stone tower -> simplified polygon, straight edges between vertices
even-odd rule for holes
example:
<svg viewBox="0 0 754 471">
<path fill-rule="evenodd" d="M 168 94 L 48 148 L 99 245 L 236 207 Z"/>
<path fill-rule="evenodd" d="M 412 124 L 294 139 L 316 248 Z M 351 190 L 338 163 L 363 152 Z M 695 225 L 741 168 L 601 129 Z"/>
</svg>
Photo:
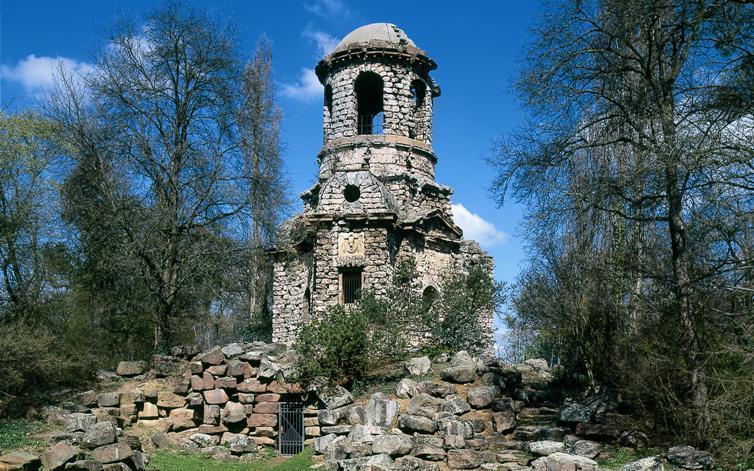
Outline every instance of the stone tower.
<svg viewBox="0 0 754 471">
<path fill-rule="evenodd" d="M 450 202 L 451 188 L 434 182 L 436 157 L 432 149 L 432 101 L 440 95 L 440 88 L 429 75 L 437 64 L 394 24 L 376 23 L 358 28 L 346 36 L 316 67 L 316 73 L 324 88 L 323 124 L 325 141 L 318 155 L 319 172 L 317 184 L 300 195 L 304 203 L 304 211 L 283 224 L 274 250 L 273 307 L 273 341 L 291 344 L 304 323 L 323 314 L 330 305 L 354 303 L 360 289 L 368 289 L 382 296 L 390 284 L 396 263 L 404 257 L 414 257 L 421 279 L 424 296 L 435 296 L 439 287 L 440 274 L 448 268 L 463 269 L 473 263 L 483 263 L 491 269 L 491 260 L 475 242 L 463 240 L 461 229 L 453 223 Z M 491 317 L 479 320 L 491 332 L 492 321 Z"/>
</svg>

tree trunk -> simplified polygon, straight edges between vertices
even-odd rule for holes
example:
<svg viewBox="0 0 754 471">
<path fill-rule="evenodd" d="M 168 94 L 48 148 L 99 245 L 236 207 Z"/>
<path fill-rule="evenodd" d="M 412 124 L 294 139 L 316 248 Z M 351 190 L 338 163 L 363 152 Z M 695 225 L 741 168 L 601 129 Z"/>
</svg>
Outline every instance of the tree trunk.
<svg viewBox="0 0 754 471">
<path fill-rule="evenodd" d="M 706 433 L 710 423 L 708 397 L 708 393 L 699 337 L 693 316 L 690 295 L 690 281 L 688 265 L 685 226 L 682 215 L 682 199 L 675 167 L 669 164 L 666 168 L 666 179 L 668 206 L 668 225 L 671 242 L 674 294 L 683 334 L 684 356 L 691 378 L 691 387 L 694 407 L 698 415 L 697 430 L 697 439 L 701 442 L 706 441 Z"/>
<path fill-rule="evenodd" d="M 169 353 L 172 346 L 172 331 L 170 321 L 172 313 L 172 305 L 160 299 L 160 304 L 158 310 L 155 325 L 154 350 L 157 352 Z"/>
</svg>

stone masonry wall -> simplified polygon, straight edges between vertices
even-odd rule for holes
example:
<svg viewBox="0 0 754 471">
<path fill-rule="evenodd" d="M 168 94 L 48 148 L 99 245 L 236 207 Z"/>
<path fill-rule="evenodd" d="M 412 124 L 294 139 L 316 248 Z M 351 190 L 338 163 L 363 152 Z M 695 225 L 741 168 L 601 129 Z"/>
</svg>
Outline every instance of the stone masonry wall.
<svg viewBox="0 0 754 471">
<path fill-rule="evenodd" d="M 326 147 L 320 154 L 320 180 L 324 180 L 330 177 L 336 170 L 343 171 L 362 170 L 367 169 L 374 174 L 380 177 L 408 174 L 433 180 L 435 173 L 435 157 L 427 147 L 412 147 L 406 143 L 407 139 L 398 139 L 393 136 L 377 136 L 360 136 L 352 138 L 340 145 Z"/>
<path fill-rule="evenodd" d="M 321 317 L 329 307 L 338 304 L 340 300 L 340 269 L 347 267 L 363 267 L 363 288 L 372 290 L 379 296 L 385 296 L 386 288 L 392 278 L 393 269 L 388 248 L 388 233 L 386 228 L 378 227 L 357 227 L 351 228 L 347 222 L 343 221 L 317 231 L 314 256 L 317 261 L 314 276 L 314 316 Z M 364 250 L 363 254 L 354 257 L 342 256 L 338 253 L 338 239 L 340 234 L 363 234 Z"/>
<path fill-rule="evenodd" d="M 274 265 L 273 297 L 274 301 L 272 306 L 273 324 L 273 342 L 292 344 L 298 332 L 304 323 L 308 321 L 310 312 L 311 290 L 307 299 L 307 288 L 309 288 L 312 259 L 311 254 L 283 254 L 278 257 Z"/>
<path fill-rule="evenodd" d="M 334 68 L 331 72 L 326 84 L 332 88 L 332 108 L 324 107 L 324 135 L 325 141 L 357 135 L 357 105 L 354 83 L 361 72 L 374 72 L 382 78 L 383 84 L 384 122 L 383 127 L 384 133 L 409 137 L 409 129 L 413 129 L 414 136 L 427 144 L 431 144 L 432 95 L 428 90 L 424 99 L 422 109 L 415 113 L 415 103 L 411 93 L 411 83 L 415 80 L 428 81 L 428 78 L 419 76 L 410 64 L 397 61 L 393 62 L 378 62 L 369 60 L 356 64 L 352 63 Z M 422 122 L 416 122 L 417 117 L 422 119 Z"/>
</svg>

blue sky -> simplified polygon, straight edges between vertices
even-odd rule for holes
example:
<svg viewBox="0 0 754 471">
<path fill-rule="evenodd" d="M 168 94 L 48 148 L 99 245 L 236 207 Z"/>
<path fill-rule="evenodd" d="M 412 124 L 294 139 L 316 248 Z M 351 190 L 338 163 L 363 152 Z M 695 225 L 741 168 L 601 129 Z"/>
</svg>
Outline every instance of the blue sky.
<svg viewBox="0 0 754 471">
<path fill-rule="evenodd" d="M 433 145 L 438 158 L 437 180 L 454 188 L 453 202 L 456 219 L 468 238 L 477 238 L 495 259 L 497 279 L 514 281 L 524 256 L 521 240 L 517 233 L 522 209 L 511 201 L 498 209 L 488 190 L 493 172 L 483 160 L 494 137 L 521 124 L 523 115 L 510 88 L 517 65 L 529 37 L 529 28 L 541 7 L 536 0 L 467 2 L 413 1 L 347 2 L 343 0 L 313 0 L 256 2 L 239 0 L 204 2 L 210 12 L 233 19 L 241 40 L 241 47 L 249 56 L 259 35 L 265 34 L 272 39 L 275 51 L 275 76 L 280 92 L 280 104 L 284 112 L 283 135 L 286 165 L 291 181 L 291 194 L 296 195 L 310 186 L 316 177 L 316 155 L 321 145 L 321 89 L 311 73 L 322 52 L 358 26 L 375 22 L 396 23 L 439 64 L 433 76 L 443 90 L 435 104 Z M 107 0 L 50 1 L 30 0 L 18 1 L 0 0 L 0 104 L 7 112 L 34 105 L 35 99 L 51 82 L 51 72 L 60 59 L 73 69 L 86 69 L 114 17 L 139 14 L 160 3 L 152 0 L 123 1 Z"/>
</svg>

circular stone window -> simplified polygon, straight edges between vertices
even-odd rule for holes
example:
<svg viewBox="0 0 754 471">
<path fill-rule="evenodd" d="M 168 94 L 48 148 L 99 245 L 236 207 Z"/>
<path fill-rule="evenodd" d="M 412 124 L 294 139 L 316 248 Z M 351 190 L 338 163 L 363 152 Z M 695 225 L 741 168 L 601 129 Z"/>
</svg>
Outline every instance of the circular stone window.
<svg viewBox="0 0 754 471">
<path fill-rule="evenodd" d="M 348 202 L 352 203 L 356 201 L 360 198 L 360 191 L 358 186 L 349 184 L 350 185 L 346 185 L 344 191 L 343 190 L 344 197 Z"/>
</svg>

